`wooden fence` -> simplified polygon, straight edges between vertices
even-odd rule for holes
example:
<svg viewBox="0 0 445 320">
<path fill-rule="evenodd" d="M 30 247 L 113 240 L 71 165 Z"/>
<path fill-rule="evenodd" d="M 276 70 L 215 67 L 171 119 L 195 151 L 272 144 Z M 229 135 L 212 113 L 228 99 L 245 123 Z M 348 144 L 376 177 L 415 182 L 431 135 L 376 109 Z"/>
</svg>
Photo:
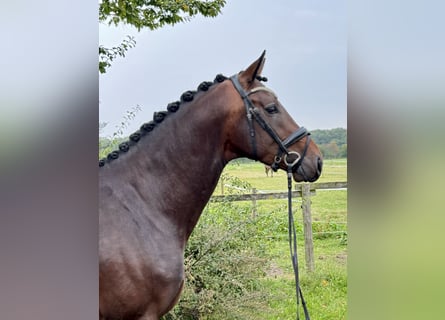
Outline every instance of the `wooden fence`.
<svg viewBox="0 0 445 320">
<path fill-rule="evenodd" d="M 295 188 L 292 192 L 293 197 L 302 197 L 303 223 L 305 246 L 305 260 L 308 271 L 314 271 L 314 259 L 313 240 L 312 225 L 311 202 L 310 197 L 316 194 L 316 190 L 327 189 L 343 189 L 347 188 L 347 182 L 326 182 L 322 183 L 299 183 L 295 184 Z M 254 187 L 251 194 L 227 195 L 216 195 L 211 197 L 211 201 L 215 202 L 232 201 L 252 201 L 253 214 L 255 217 L 257 210 L 257 200 L 280 199 L 284 199 L 288 197 L 288 192 L 278 192 L 260 193 Z"/>
</svg>

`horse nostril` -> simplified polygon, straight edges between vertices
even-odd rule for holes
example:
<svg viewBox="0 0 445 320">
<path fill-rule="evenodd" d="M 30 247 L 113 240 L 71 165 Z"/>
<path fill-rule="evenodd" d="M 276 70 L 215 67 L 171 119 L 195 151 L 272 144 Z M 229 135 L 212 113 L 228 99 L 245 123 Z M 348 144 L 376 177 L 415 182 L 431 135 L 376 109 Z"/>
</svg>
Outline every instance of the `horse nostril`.
<svg viewBox="0 0 445 320">
<path fill-rule="evenodd" d="M 323 163 L 322 159 L 319 157 L 317 159 L 317 168 L 319 173 L 321 173 L 322 169 Z"/>
</svg>

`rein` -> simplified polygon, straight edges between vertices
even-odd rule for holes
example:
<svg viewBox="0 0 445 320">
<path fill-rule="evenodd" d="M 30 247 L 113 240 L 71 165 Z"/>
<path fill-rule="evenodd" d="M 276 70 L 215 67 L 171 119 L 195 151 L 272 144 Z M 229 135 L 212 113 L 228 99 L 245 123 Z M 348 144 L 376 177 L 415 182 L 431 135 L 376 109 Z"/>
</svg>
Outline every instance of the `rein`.
<svg viewBox="0 0 445 320">
<path fill-rule="evenodd" d="M 238 79 L 238 75 L 234 75 L 230 79 L 242 98 L 246 109 L 246 113 L 254 158 L 258 158 L 257 153 L 257 149 L 255 137 L 255 130 L 253 124 L 253 118 L 258 123 L 263 130 L 267 132 L 272 139 L 278 144 L 278 150 L 271 168 L 276 172 L 282 160 L 287 165 L 288 193 L 288 222 L 289 244 L 292 263 L 295 277 L 296 285 L 297 311 L 297 320 L 300 320 L 300 299 L 302 304 L 305 316 L 305 320 L 310 320 L 309 314 L 300 285 L 299 278 L 297 246 L 296 232 L 292 208 L 292 173 L 297 170 L 304 176 L 304 172 L 302 169 L 301 164 L 306 154 L 310 141 L 310 133 L 303 127 L 299 128 L 291 134 L 283 141 L 269 124 L 262 117 L 253 103 L 249 98 L 249 95 L 259 91 L 266 91 L 274 95 L 272 91 L 265 87 L 257 87 L 248 92 L 243 89 Z M 288 147 L 304 138 L 306 137 L 305 147 L 301 155 L 295 151 L 289 151 Z M 297 156 L 292 160 L 288 159 L 290 155 Z"/>
<path fill-rule="evenodd" d="M 291 257 L 294 273 L 296 285 L 297 311 L 297 320 L 301 319 L 300 318 L 300 297 L 301 299 L 301 304 L 302 304 L 305 316 L 305 320 L 310 320 L 310 318 L 306 303 L 304 299 L 299 280 L 299 271 L 298 262 L 296 230 L 294 220 L 292 208 L 292 166 L 288 165 L 287 171 L 288 189 L 288 225 L 289 241 L 289 245 Z"/>
</svg>

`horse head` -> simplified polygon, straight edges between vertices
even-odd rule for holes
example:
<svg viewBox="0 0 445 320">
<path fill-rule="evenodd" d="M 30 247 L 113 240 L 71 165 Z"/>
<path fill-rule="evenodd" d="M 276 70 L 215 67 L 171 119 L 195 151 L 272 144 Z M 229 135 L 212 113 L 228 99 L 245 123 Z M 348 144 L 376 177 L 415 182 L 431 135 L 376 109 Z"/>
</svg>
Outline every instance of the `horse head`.
<svg viewBox="0 0 445 320">
<path fill-rule="evenodd" d="M 317 145 L 311 140 L 309 132 L 303 127 L 299 127 L 279 101 L 276 94 L 270 89 L 261 83 L 268 80 L 261 75 L 265 60 L 265 51 L 263 54 L 245 70 L 230 78 L 232 84 L 231 88 L 234 101 L 230 107 L 232 111 L 229 118 L 231 131 L 228 135 L 228 148 L 234 156 L 245 156 L 271 166 L 274 171 L 278 169 L 291 170 L 295 181 L 308 181 L 313 182 L 319 178 L 322 168 L 322 155 Z"/>
</svg>

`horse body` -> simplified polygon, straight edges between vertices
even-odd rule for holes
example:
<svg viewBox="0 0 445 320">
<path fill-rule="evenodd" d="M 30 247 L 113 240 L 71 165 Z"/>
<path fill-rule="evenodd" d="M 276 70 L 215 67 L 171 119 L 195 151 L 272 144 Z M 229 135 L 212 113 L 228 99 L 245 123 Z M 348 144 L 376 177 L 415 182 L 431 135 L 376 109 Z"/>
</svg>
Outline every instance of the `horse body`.
<svg viewBox="0 0 445 320">
<path fill-rule="evenodd" d="M 215 188 L 224 167 L 230 160 L 242 156 L 253 157 L 245 119 L 246 115 L 242 99 L 229 80 L 210 87 L 206 92 L 198 92 L 191 101 L 181 104 L 181 108 L 158 125 L 148 137 L 143 137 L 119 158 L 112 161 L 99 170 L 100 209 L 99 214 L 99 315 L 100 319 L 147 320 L 158 319 L 172 308 L 179 298 L 184 281 L 184 250 L 186 243 L 204 208 Z M 321 168 L 321 158 L 317 147 L 311 141 L 307 157 L 303 162 L 310 179 L 318 178 Z M 257 138 L 256 158 L 266 163 L 271 163 L 276 146 L 263 132 Z M 244 85 L 261 71 L 264 61 L 263 56 L 239 76 Z M 288 135 L 298 127 L 289 116 L 280 122 L 286 130 L 277 131 L 283 136 Z M 255 93 L 255 102 L 276 100 L 267 91 Z M 293 178 L 302 179 L 296 171 Z M 297 141 L 299 148 L 305 145 Z"/>
<path fill-rule="evenodd" d="M 137 150 L 127 155 L 128 159 L 116 159 L 113 164 L 100 170 L 100 183 L 101 197 L 99 222 L 100 228 L 100 295 L 101 313 L 105 320 L 109 316 L 118 314 L 124 319 L 136 319 L 138 314 L 153 314 L 153 320 L 167 312 L 176 301 L 183 283 L 183 258 L 184 246 L 215 187 L 226 162 L 223 147 L 216 151 L 214 146 L 220 146 L 223 132 L 214 129 L 223 114 L 219 111 L 213 121 L 202 122 L 198 114 L 202 111 L 188 112 L 184 107 L 177 115 L 166 118 L 164 123 L 157 128 L 158 134 L 138 142 L 137 148 L 151 152 L 150 157 L 140 157 Z M 123 292 L 134 299 L 121 299 Z M 223 108 L 223 106 L 214 105 L 210 108 Z M 210 91 L 205 98 L 212 98 Z M 208 174 L 202 174 L 203 167 Z M 201 141 L 198 146 L 193 141 Z M 175 141 L 174 145 L 167 142 Z"/>
</svg>

